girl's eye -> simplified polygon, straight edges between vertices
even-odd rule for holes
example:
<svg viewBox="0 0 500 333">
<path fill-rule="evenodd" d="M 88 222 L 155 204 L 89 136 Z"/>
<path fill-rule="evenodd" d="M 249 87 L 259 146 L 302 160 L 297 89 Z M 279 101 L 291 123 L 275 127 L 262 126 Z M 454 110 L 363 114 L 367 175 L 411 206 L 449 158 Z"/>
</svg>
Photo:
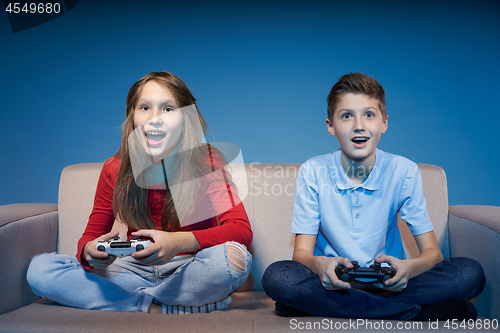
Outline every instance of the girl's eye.
<svg viewBox="0 0 500 333">
<path fill-rule="evenodd" d="M 147 106 L 143 106 L 139 109 L 146 111 L 149 111 L 149 107 Z"/>
<path fill-rule="evenodd" d="M 171 107 L 169 107 L 168 106 L 164 108 L 163 111 L 168 112 L 172 111 L 175 109 Z"/>
</svg>

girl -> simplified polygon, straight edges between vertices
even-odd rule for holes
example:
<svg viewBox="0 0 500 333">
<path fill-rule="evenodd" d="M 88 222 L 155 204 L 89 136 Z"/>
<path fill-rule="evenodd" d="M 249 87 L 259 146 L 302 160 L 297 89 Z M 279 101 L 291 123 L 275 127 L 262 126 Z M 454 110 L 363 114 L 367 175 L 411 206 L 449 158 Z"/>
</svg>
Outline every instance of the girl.
<svg viewBox="0 0 500 333">
<path fill-rule="evenodd" d="M 93 209 L 85 231 L 79 241 L 77 257 L 54 254 L 46 254 L 35 257 L 30 264 L 27 275 L 28 283 L 37 295 L 63 305 L 87 309 L 165 313 L 193 313 L 227 309 L 231 301 L 230 294 L 244 283 L 248 275 L 252 259 L 247 249 L 252 239 L 252 232 L 245 210 L 224 167 L 225 161 L 223 155 L 212 147 L 201 142 L 208 127 L 196 106 L 196 100 L 185 83 L 178 76 L 165 72 L 154 72 L 145 76 L 131 87 L 127 97 L 127 107 L 120 148 L 117 154 L 105 162 L 98 182 Z M 122 259 L 96 250 L 98 240 L 110 240 L 119 234 L 111 231 L 115 218 L 128 226 L 128 238 L 137 237 L 150 239 L 153 243 L 150 247 Z"/>
</svg>

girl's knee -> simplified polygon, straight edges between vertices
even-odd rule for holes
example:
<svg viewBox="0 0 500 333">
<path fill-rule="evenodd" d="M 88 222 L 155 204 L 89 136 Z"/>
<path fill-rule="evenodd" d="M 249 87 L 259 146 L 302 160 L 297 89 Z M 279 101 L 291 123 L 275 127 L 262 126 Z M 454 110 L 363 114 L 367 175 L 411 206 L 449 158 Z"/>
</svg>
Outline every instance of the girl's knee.
<svg viewBox="0 0 500 333">
<path fill-rule="evenodd" d="M 34 278 L 39 275 L 45 269 L 49 266 L 53 256 L 51 254 L 45 253 L 47 254 L 41 254 L 34 257 L 32 259 L 28 268 L 28 275 L 30 278 Z"/>
<path fill-rule="evenodd" d="M 227 259 L 231 270 L 234 275 L 240 275 L 248 270 L 250 263 L 249 257 L 251 256 L 244 245 L 233 241 L 225 243 L 226 249 Z"/>
<path fill-rule="evenodd" d="M 39 290 L 42 283 L 46 280 L 45 272 L 49 264 L 52 259 L 50 254 L 43 254 L 33 257 L 28 268 L 26 278 L 28 283 L 32 289 L 36 294 L 39 294 L 38 290 Z"/>
<path fill-rule="evenodd" d="M 33 258 L 28 268 L 26 277 L 28 283 L 34 292 L 38 294 L 49 282 L 54 283 L 58 271 L 63 268 L 65 264 L 75 265 L 69 256 L 64 256 L 51 253 L 45 253 L 37 256 Z M 68 257 L 68 259 L 64 258 Z"/>
</svg>

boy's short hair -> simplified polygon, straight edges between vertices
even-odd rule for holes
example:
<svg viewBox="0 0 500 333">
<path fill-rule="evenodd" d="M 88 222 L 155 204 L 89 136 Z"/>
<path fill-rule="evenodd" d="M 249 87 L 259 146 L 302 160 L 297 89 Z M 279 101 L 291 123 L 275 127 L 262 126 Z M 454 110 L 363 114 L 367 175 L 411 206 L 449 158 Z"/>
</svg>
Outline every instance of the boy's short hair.
<svg viewBox="0 0 500 333">
<path fill-rule="evenodd" d="M 384 118 L 387 115 L 385 101 L 385 91 L 378 81 L 371 77 L 359 72 L 344 75 L 339 80 L 332 88 L 327 98 L 327 103 L 328 119 L 333 123 L 333 114 L 338 103 L 341 97 L 347 93 L 364 94 L 379 101 L 379 107 Z"/>
</svg>

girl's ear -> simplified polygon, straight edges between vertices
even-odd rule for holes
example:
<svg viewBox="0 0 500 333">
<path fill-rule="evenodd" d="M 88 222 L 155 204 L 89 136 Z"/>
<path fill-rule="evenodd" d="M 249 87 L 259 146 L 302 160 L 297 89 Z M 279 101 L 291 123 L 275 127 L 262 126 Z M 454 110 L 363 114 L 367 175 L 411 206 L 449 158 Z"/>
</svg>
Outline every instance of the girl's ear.
<svg viewBox="0 0 500 333">
<path fill-rule="evenodd" d="M 326 121 L 327 125 L 327 130 L 330 135 L 334 137 L 335 135 L 335 131 L 333 127 L 333 125 L 327 117 Z"/>
</svg>

